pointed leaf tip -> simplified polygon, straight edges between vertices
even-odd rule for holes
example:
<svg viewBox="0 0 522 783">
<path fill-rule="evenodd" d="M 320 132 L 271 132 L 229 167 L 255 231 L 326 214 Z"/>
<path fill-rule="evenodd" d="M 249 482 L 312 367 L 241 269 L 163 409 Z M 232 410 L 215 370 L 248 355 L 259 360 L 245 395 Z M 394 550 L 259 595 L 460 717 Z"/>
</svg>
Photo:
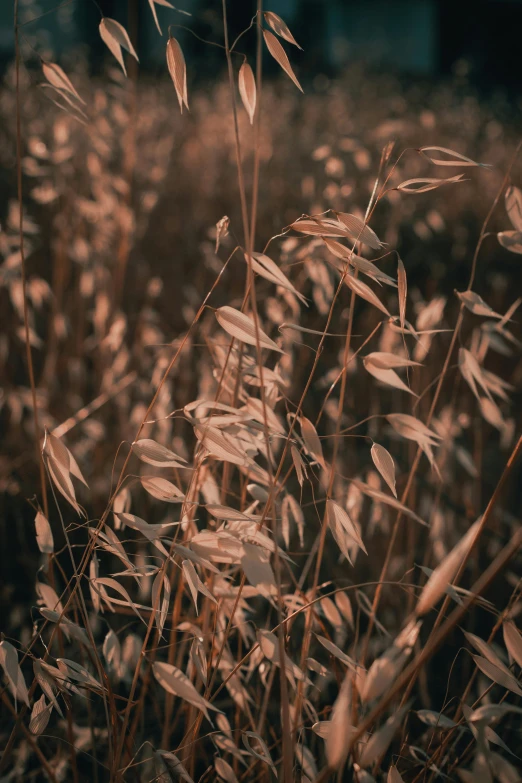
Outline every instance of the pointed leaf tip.
<svg viewBox="0 0 522 783">
<path fill-rule="evenodd" d="M 254 74 L 250 65 L 246 62 L 241 65 L 238 77 L 238 83 L 240 95 L 245 109 L 249 117 L 250 124 L 253 124 L 256 107 L 256 84 Z"/>
<path fill-rule="evenodd" d="M 174 84 L 181 112 L 183 111 L 183 104 L 188 110 L 187 76 L 185 59 L 179 42 L 174 38 L 170 38 L 167 44 L 166 53 L 168 69 Z"/>
<path fill-rule="evenodd" d="M 100 36 L 120 65 L 125 75 L 127 75 L 123 57 L 122 48 L 126 50 L 139 62 L 139 59 L 126 30 L 120 23 L 115 20 L 108 17 L 103 17 L 100 22 L 99 28 Z"/>
<path fill-rule="evenodd" d="M 304 92 L 293 70 L 287 55 L 283 47 L 275 36 L 267 30 L 263 30 L 264 40 L 271 55 L 294 83 L 301 92 Z"/>
</svg>

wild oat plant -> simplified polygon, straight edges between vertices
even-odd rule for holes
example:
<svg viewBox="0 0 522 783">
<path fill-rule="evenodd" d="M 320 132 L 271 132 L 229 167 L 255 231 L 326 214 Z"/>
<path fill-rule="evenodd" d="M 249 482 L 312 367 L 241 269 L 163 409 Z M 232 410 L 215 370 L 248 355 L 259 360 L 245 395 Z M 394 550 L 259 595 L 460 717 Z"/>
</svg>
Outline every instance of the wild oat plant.
<svg viewBox="0 0 522 783">
<path fill-rule="evenodd" d="M 515 185 L 518 150 L 497 121 L 455 98 L 442 117 L 440 96 L 416 115 L 396 83 L 370 79 L 360 95 L 334 87 L 329 97 L 300 97 L 302 125 L 293 129 L 300 102 L 262 85 L 263 58 L 271 56 L 300 90 L 297 43 L 284 20 L 258 3 L 248 30 L 231 42 L 223 0 L 221 48 L 229 84 L 189 98 L 185 60 L 177 35 L 180 13 L 164 0 L 148 3 L 161 34 L 156 5 L 171 7 L 165 63 L 174 86 L 137 87 L 134 44 L 120 22 L 101 16 L 99 34 L 125 74 L 124 49 L 129 53 L 129 82 L 113 68 L 104 83 L 90 83 L 81 69 L 70 76 L 43 51 L 34 69 L 36 44 L 15 0 L 16 60 L 2 95 L 4 171 L 17 171 L 17 196 L 9 202 L 2 226 L 2 481 L 6 519 L 27 552 L 39 548 L 35 586 L 8 564 L 17 547 L 7 550 L 2 642 L 1 781 L 370 781 L 519 782 L 521 742 L 520 521 L 507 492 L 521 447 L 520 419 L 509 400 L 521 380 L 516 291 L 505 282 L 522 251 L 522 191 Z M 163 249 L 165 281 L 153 272 L 161 202 L 174 235 Z M 477 149 L 484 125 L 493 167 L 469 158 L 462 139 Z M 440 263 L 458 268 L 459 289 L 446 291 Z M 482 259 L 493 259 L 499 274 L 484 277 Z M 239 51 L 251 35 L 255 63 Z M 183 116 L 172 115 L 176 96 Z"/>
</svg>

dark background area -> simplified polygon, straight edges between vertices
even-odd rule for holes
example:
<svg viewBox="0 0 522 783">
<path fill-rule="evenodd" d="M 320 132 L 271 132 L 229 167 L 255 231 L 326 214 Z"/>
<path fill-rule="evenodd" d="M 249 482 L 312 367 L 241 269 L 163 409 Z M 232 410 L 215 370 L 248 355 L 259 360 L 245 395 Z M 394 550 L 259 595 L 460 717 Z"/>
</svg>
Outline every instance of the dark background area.
<svg viewBox="0 0 522 783">
<path fill-rule="evenodd" d="M 362 61 L 371 66 L 435 78 L 456 74 L 466 77 L 475 85 L 486 90 L 500 86 L 517 94 L 520 89 L 520 65 L 517 57 L 520 31 L 522 27 L 522 2 L 518 0 L 478 0 L 474 2 L 445 0 L 270 0 L 265 7 L 283 16 L 306 52 L 306 57 L 292 51 L 299 75 L 306 82 L 312 80 L 319 72 L 333 77 L 355 61 Z M 102 63 L 107 53 L 96 31 L 100 13 L 95 2 L 88 0 L 60 4 L 46 0 L 22 0 L 19 8 L 23 22 L 45 13 L 38 22 L 24 26 L 24 35 L 52 49 L 57 55 L 71 53 L 71 42 L 84 47 L 95 71 Z M 137 0 L 99 0 L 98 4 L 103 14 L 116 19 L 126 26 L 136 42 L 142 65 L 152 73 L 163 71 L 164 41 L 157 34 L 148 3 Z M 221 3 L 216 0 L 184 0 L 176 6 L 191 13 L 192 17 L 158 6 L 158 15 L 165 33 L 169 24 L 186 25 L 199 36 L 216 41 L 222 38 Z M 200 79 L 223 65 L 218 51 L 204 46 L 186 31 L 173 29 L 173 34 L 180 38 L 188 57 L 196 60 Z M 11 60 L 13 53 L 12 2 L 3 0 L 0 9 L 0 62 L 3 68 Z M 257 5 L 254 1 L 228 0 L 230 30 L 232 38 L 248 25 Z M 253 55 L 254 36 L 246 36 L 239 47 L 248 55 Z M 268 73 L 276 72 L 276 65 L 268 63 Z"/>
</svg>

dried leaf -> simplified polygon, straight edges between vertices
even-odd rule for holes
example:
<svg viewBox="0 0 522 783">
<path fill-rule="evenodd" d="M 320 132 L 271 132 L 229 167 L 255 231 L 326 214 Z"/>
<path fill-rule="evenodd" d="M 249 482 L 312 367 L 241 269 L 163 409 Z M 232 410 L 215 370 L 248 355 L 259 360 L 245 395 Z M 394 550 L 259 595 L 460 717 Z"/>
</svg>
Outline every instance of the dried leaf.
<svg viewBox="0 0 522 783">
<path fill-rule="evenodd" d="M 272 29 L 275 33 L 285 40 L 302 50 L 302 49 L 296 41 L 283 19 L 274 12 L 264 12 L 264 18 L 266 22 Z"/>
<path fill-rule="evenodd" d="M 200 579 L 193 564 L 188 560 L 184 560 L 182 564 L 183 573 L 189 587 L 194 603 L 196 609 L 196 613 L 198 613 L 197 602 L 197 595 L 198 591 L 215 603 L 216 603 L 216 599 Z"/>
<path fill-rule="evenodd" d="M 132 450 L 138 457 L 142 461 L 148 464 L 158 467 L 175 467 L 182 468 L 186 462 L 182 457 L 176 454 L 157 442 L 151 439 L 141 439 L 132 443 Z"/>
<path fill-rule="evenodd" d="M 327 502 L 327 511 L 330 524 L 333 529 L 338 525 L 341 525 L 352 541 L 363 551 L 368 554 L 362 539 L 358 528 L 355 523 L 351 520 L 347 512 L 340 506 L 332 500 L 330 498 Z"/>
<path fill-rule="evenodd" d="M 350 745 L 349 744 L 350 737 L 354 730 L 354 727 L 350 725 L 351 715 L 352 691 L 353 673 L 347 671 L 336 700 L 333 706 L 331 718 L 328 724 L 325 740 L 326 757 L 328 762 L 328 767 L 333 770 L 337 769 L 343 764 L 346 759 Z"/>
<path fill-rule="evenodd" d="M 314 236 L 329 237 L 340 237 L 347 238 L 351 236 L 344 224 L 337 220 L 325 218 L 321 219 L 305 218 L 296 221 L 289 227 L 301 233 Z"/>
<path fill-rule="evenodd" d="M 91 644 L 88 635 L 85 630 L 78 625 L 62 615 L 63 608 L 60 602 L 56 606 L 56 612 L 48 608 L 41 608 L 40 612 L 43 617 L 50 622 L 59 624 L 68 639 L 73 638 L 75 639 L 85 646 L 91 648 Z"/>
<path fill-rule="evenodd" d="M 427 709 L 422 709 L 417 711 L 417 715 L 422 722 L 431 727 L 443 729 L 445 728 L 450 729 L 456 726 L 455 722 L 443 714 Z"/>
<path fill-rule="evenodd" d="M 411 510 L 404 505 L 397 499 L 386 494 L 357 479 L 352 479 L 352 483 L 362 492 L 377 502 L 381 502 L 398 510 L 405 515 L 422 525 L 427 527 L 427 523 Z"/>
<path fill-rule="evenodd" d="M 391 685 L 403 669 L 411 650 L 402 650 L 392 646 L 373 662 L 367 673 L 361 695 L 362 702 L 370 702 L 380 697 Z"/>
<path fill-rule="evenodd" d="M 106 635 L 103 644 L 103 655 L 110 669 L 120 675 L 121 657 L 121 645 L 116 633 L 111 628 Z"/>
<path fill-rule="evenodd" d="M 502 247 L 516 254 L 522 254 L 522 230 L 510 230 L 508 231 L 499 232 L 497 235 L 498 240 Z"/>
<path fill-rule="evenodd" d="M 203 685 L 207 686 L 208 678 L 208 670 L 203 643 L 199 637 L 195 637 L 192 642 L 189 655 L 190 661 L 196 673 Z"/>
<path fill-rule="evenodd" d="M 359 296 L 373 305 L 390 317 L 390 313 L 374 292 L 368 285 L 351 274 L 347 273 L 344 278 L 345 284 L 355 292 Z"/>
<path fill-rule="evenodd" d="M 154 498 L 170 503 L 179 503 L 183 501 L 185 496 L 181 490 L 168 480 L 159 477 L 143 476 L 140 481 L 145 490 Z"/>
<path fill-rule="evenodd" d="M 307 781 L 311 781 L 316 779 L 318 772 L 317 766 L 315 762 L 314 755 L 309 748 L 305 746 L 302 742 L 298 742 L 295 748 L 295 756 L 298 763 L 301 767 L 303 775 L 301 779 L 303 783 Z"/>
<path fill-rule="evenodd" d="M 230 521 L 243 521 L 250 522 L 259 520 L 261 517 L 245 513 L 221 504 L 207 503 L 206 506 L 207 511 L 216 519 Z"/>
<path fill-rule="evenodd" d="M 241 443 L 238 439 L 233 438 L 226 433 L 207 425 L 203 426 L 198 425 L 194 425 L 195 434 L 198 439 L 211 455 L 218 459 L 240 465 L 251 465 L 252 461 L 248 456 Z"/>
<path fill-rule="evenodd" d="M 268 501 L 269 495 L 267 491 L 262 487 L 256 484 L 252 483 L 252 484 L 247 485 L 247 490 L 255 500 L 261 503 L 265 503 Z"/>
<path fill-rule="evenodd" d="M 121 24 L 115 20 L 107 17 L 103 17 L 100 23 L 99 28 L 100 36 L 120 65 L 125 75 L 127 74 L 122 52 L 122 47 L 126 50 L 139 62 L 138 57 L 131 42 L 127 32 Z"/>
<path fill-rule="evenodd" d="M 56 709 L 60 716 L 63 718 L 63 713 L 55 696 L 58 685 L 49 672 L 44 668 L 45 664 L 38 660 L 33 660 L 33 668 L 35 679 L 42 690 Z"/>
<path fill-rule="evenodd" d="M 31 733 L 38 736 L 44 731 L 47 726 L 53 706 L 52 703 L 47 706 L 44 694 L 36 702 L 35 700 L 30 718 L 29 729 Z"/>
<path fill-rule="evenodd" d="M 162 32 L 158 19 L 155 4 L 172 9 L 177 10 L 168 0 L 149 0 L 149 5 L 158 31 L 161 36 Z M 181 13 L 187 13 L 182 11 L 181 11 Z"/>
<path fill-rule="evenodd" d="M 402 192 L 414 194 L 427 192 L 436 189 L 441 186 L 463 181 L 463 174 L 448 178 L 416 178 L 407 180 L 398 185 L 396 189 Z"/>
<path fill-rule="evenodd" d="M 351 603 L 348 597 L 345 592 L 338 592 L 335 596 L 335 602 L 339 610 L 344 617 L 352 629 L 354 626 L 354 618 Z"/>
<path fill-rule="evenodd" d="M 163 689 L 178 697 L 192 705 L 203 712 L 206 718 L 210 721 L 208 710 L 214 710 L 221 713 L 217 708 L 201 696 L 187 676 L 181 670 L 170 664 L 163 662 L 155 662 L 153 665 L 153 672 L 156 679 Z"/>
<path fill-rule="evenodd" d="M 228 783 L 238 783 L 238 779 L 235 774 L 232 767 L 223 759 L 219 757 L 215 757 L 214 764 L 217 775 Z"/>
<path fill-rule="evenodd" d="M 35 587 L 36 587 L 36 591 L 46 608 L 52 611 L 63 612 L 64 608 L 55 590 L 49 585 L 44 582 L 37 581 Z"/>
<path fill-rule="evenodd" d="M 75 491 L 69 473 L 64 471 L 59 465 L 51 460 L 47 460 L 47 465 L 50 476 L 57 489 L 67 500 L 73 507 L 79 515 L 83 515 L 82 510 L 76 500 Z"/>
<path fill-rule="evenodd" d="M 495 775 L 495 779 L 499 781 L 499 783 L 520 783 L 520 775 L 519 770 L 498 753 L 490 752 L 489 755 L 489 761 L 491 768 Z"/>
<path fill-rule="evenodd" d="M 58 658 L 56 659 L 60 672 L 68 679 L 79 683 L 81 686 L 91 688 L 95 690 L 101 691 L 105 690 L 99 682 L 88 670 L 76 662 L 65 658 Z"/>
<path fill-rule="evenodd" d="M 174 753 L 161 750 L 156 751 L 161 757 L 167 768 L 170 774 L 176 777 L 170 779 L 186 781 L 184 783 L 194 783 L 193 778 L 188 773 L 184 766 L 177 756 Z M 158 783 L 163 783 L 163 781 L 158 781 Z M 169 779 L 168 783 L 170 783 Z"/>
<path fill-rule="evenodd" d="M 506 210 L 513 226 L 518 231 L 522 231 L 522 191 L 515 186 L 511 185 L 506 189 L 505 198 Z"/>
<path fill-rule="evenodd" d="M 522 636 L 513 621 L 507 621 L 503 623 L 503 632 L 504 642 L 511 658 L 522 668 Z"/>
<path fill-rule="evenodd" d="M 386 418 L 398 434 L 407 439 L 415 441 L 424 452 L 428 458 L 432 467 L 435 465 L 432 451 L 432 447 L 437 445 L 442 438 L 437 434 L 424 425 L 421 421 L 414 417 L 406 414 L 388 414 Z"/>
<path fill-rule="evenodd" d="M 187 547 L 180 544 L 174 544 L 173 548 L 176 554 L 185 559 L 187 559 L 207 569 L 213 573 L 219 573 L 219 570 L 208 560 Z"/>
<path fill-rule="evenodd" d="M 353 565 L 350 549 L 350 545 L 353 544 L 353 541 L 338 521 L 334 515 L 328 515 L 328 521 L 330 530 L 341 552 L 351 565 Z"/>
<path fill-rule="evenodd" d="M 512 711 L 522 716 L 522 708 L 506 703 L 501 704 L 485 704 L 473 711 L 468 720 L 474 722 L 488 722 L 499 719 Z"/>
<path fill-rule="evenodd" d="M 304 480 L 307 476 L 305 464 L 302 459 L 300 454 L 297 448 L 293 445 L 291 445 L 291 454 L 294 465 L 299 483 L 302 489 Z"/>
<path fill-rule="evenodd" d="M 253 124 L 256 107 L 256 84 L 254 74 L 250 65 L 246 62 L 244 62 L 240 69 L 238 77 L 238 83 L 241 99 L 249 117 L 250 124 Z"/>
<path fill-rule="evenodd" d="M 314 425 L 308 418 L 302 416 L 300 419 L 301 433 L 307 452 L 324 468 L 326 467 L 323 455 L 322 445 Z"/>
<path fill-rule="evenodd" d="M 463 292 L 456 292 L 457 295 L 466 308 L 476 315 L 495 318 L 502 318 L 501 315 L 493 311 L 491 307 L 477 294 L 471 291 L 467 291 Z"/>
<path fill-rule="evenodd" d="M 327 651 L 332 655 L 344 663 L 350 670 L 355 671 L 357 666 L 357 664 L 336 645 L 334 643 L 322 636 L 315 634 L 316 638 Z"/>
<path fill-rule="evenodd" d="M 490 644 L 489 644 L 476 635 L 466 631 L 463 632 L 466 638 L 479 653 L 491 663 L 498 668 L 504 671 L 507 675 L 511 676 L 511 673 L 496 653 Z"/>
<path fill-rule="evenodd" d="M 372 352 L 365 357 L 365 359 L 370 360 L 374 366 L 384 369 L 399 368 L 417 366 L 422 366 L 421 363 L 405 358 L 398 354 L 386 352 Z"/>
<path fill-rule="evenodd" d="M 392 456 L 384 447 L 374 442 L 371 449 L 371 455 L 375 466 L 395 497 L 397 497 L 395 474 L 395 465 Z"/>
<path fill-rule="evenodd" d="M 251 585 L 257 589 L 260 594 L 268 598 L 277 594 L 277 587 L 274 573 L 270 564 L 267 552 L 260 547 L 247 543 L 243 543 L 243 549 L 244 553 L 241 558 L 241 566 L 248 581 Z"/>
<path fill-rule="evenodd" d="M 276 37 L 270 32 L 264 29 L 263 34 L 265 42 L 270 53 L 276 61 L 302 93 L 303 90 L 295 75 L 287 55 L 284 49 Z"/>
<path fill-rule="evenodd" d="M 170 598 L 171 588 L 170 582 L 166 574 L 160 569 L 157 574 L 152 585 L 151 594 L 151 603 L 159 636 L 161 637 L 167 616 Z"/>
<path fill-rule="evenodd" d="M 85 487 L 89 487 L 73 455 L 61 440 L 46 430 L 43 449 L 46 456 L 50 456 L 55 461 L 65 470 L 83 483 Z"/>
<path fill-rule="evenodd" d="M 372 701 L 380 697 L 396 678 L 402 670 L 418 637 L 420 629 L 420 623 L 409 623 L 397 637 L 389 648 L 378 658 L 374 660 L 367 673 L 361 691 L 361 701 L 366 702 Z"/>
<path fill-rule="evenodd" d="M 512 674 L 501 669 L 482 656 L 474 655 L 472 657 L 479 669 L 490 679 L 496 683 L 522 697 L 522 691 L 516 679 Z"/>
<path fill-rule="evenodd" d="M 342 631 L 344 623 L 340 612 L 333 600 L 327 596 L 321 599 L 320 606 L 325 618 L 334 628 L 336 632 Z"/>
<path fill-rule="evenodd" d="M 364 768 L 372 765 L 384 755 L 392 741 L 395 734 L 399 728 L 404 715 L 408 708 L 405 706 L 400 709 L 387 720 L 384 725 L 373 734 L 363 748 L 360 758 L 360 766 Z"/>
<path fill-rule="evenodd" d="M 17 700 L 23 701 L 28 708 L 30 705 L 28 692 L 24 677 L 18 662 L 18 654 L 16 648 L 5 640 L 0 643 L 0 664 L 8 681 L 13 697 Z"/>
<path fill-rule="evenodd" d="M 480 395 L 477 389 L 477 382 L 485 392 L 487 397 L 491 399 L 491 395 L 482 370 L 476 358 L 466 348 L 459 348 L 459 366 L 461 373 L 471 389 L 477 400 L 480 400 Z"/>
<path fill-rule="evenodd" d="M 436 146 L 426 146 L 419 149 L 419 152 L 425 156 L 430 162 L 436 165 L 449 166 L 459 165 L 462 166 L 472 166 L 476 167 L 491 168 L 490 164 L 484 164 L 476 162 L 465 156 L 448 148 Z M 447 158 L 435 158 L 429 153 L 440 152 L 448 156 Z"/>
<path fill-rule="evenodd" d="M 307 302 L 304 296 L 294 287 L 272 259 L 264 254 L 256 253 L 252 253 L 251 259 L 252 269 L 264 278 L 284 288 L 292 293 L 299 298 L 301 302 L 307 306 Z M 245 261 L 248 258 L 245 254 Z"/>
<path fill-rule="evenodd" d="M 216 223 L 216 238 L 215 253 L 217 253 L 219 249 L 222 238 L 228 236 L 230 223 L 230 218 L 225 215 Z"/>
<path fill-rule="evenodd" d="M 106 526 L 104 531 L 100 531 L 96 534 L 95 530 L 90 527 L 89 532 L 92 537 L 96 537 L 96 541 L 99 546 L 105 549 L 120 559 L 123 564 L 131 571 L 134 567 L 127 555 L 121 543 L 114 532 L 110 527 Z M 91 567 L 96 573 L 93 575 L 97 576 L 97 570 L 98 566 L 95 554 L 91 562 Z M 117 523 L 121 524 L 119 518 Z"/>
<path fill-rule="evenodd" d="M 36 540 L 40 552 L 49 554 L 54 552 L 54 541 L 50 525 L 47 519 L 42 512 L 38 511 L 35 518 Z"/>
<path fill-rule="evenodd" d="M 298 529 L 299 538 L 301 547 L 304 547 L 304 527 L 305 521 L 303 512 L 299 504 L 293 496 L 289 494 L 286 494 L 283 500 L 282 507 L 282 513 L 286 513 L 289 511 L 295 522 Z"/>
<path fill-rule="evenodd" d="M 382 243 L 374 232 L 363 220 L 352 214 L 340 212 L 336 212 L 337 218 L 345 227 L 350 237 L 368 246 L 373 249 L 378 250 L 382 247 Z"/>
<path fill-rule="evenodd" d="M 58 89 L 49 84 L 44 83 L 39 86 L 47 92 L 57 93 L 55 94 L 66 102 L 64 103 L 52 97 L 48 96 L 52 103 L 77 121 L 84 125 L 87 125 L 86 121 L 88 117 L 78 104 L 76 103 L 67 91 Z M 30 330 L 31 344 L 37 347 L 41 347 L 41 342 L 38 337 L 32 330 Z M 34 196 L 35 191 L 32 192 Z"/>
<path fill-rule="evenodd" d="M 393 287 L 397 287 L 395 280 L 380 269 L 372 262 L 354 253 L 348 248 L 335 240 L 328 237 L 322 236 L 322 238 L 330 252 L 337 258 L 341 259 L 344 263 L 340 264 L 327 257 L 327 261 L 341 274 L 345 273 L 346 269 L 346 263 L 348 263 L 361 273 L 366 275 L 377 282 L 386 284 Z"/>
<path fill-rule="evenodd" d="M 268 748 L 264 741 L 258 733 L 251 731 L 244 731 L 242 734 L 242 740 L 247 750 L 251 755 L 269 765 L 277 779 L 277 772 Z M 249 739 L 254 739 L 259 745 L 261 749 L 261 753 L 253 749 L 250 743 Z"/>
<path fill-rule="evenodd" d="M 386 783 L 405 783 L 402 777 L 398 771 L 396 766 L 392 765 L 389 769 L 387 776 L 387 780 Z"/>
<path fill-rule="evenodd" d="M 452 583 L 464 560 L 468 555 L 475 542 L 481 520 L 477 520 L 455 546 L 446 556 L 433 571 L 423 589 L 417 603 L 416 610 L 417 615 L 423 615 L 436 605 L 446 591 L 447 587 Z"/>
<path fill-rule="evenodd" d="M 404 383 L 394 370 L 382 368 L 379 363 L 376 364 L 371 356 L 364 357 L 363 362 L 365 368 L 371 375 L 384 384 L 407 392 L 416 397 L 418 396 Z"/>
<path fill-rule="evenodd" d="M 497 405 L 493 400 L 486 397 L 480 397 L 479 402 L 482 415 L 487 422 L 502 432 L 505 427 L 505 423 L 502 417 L 501 411 Z"/>
<path fill-rule="evenodd" d="M 127 606 L 133 610 L 143 623 L 143 619 L 139 613 L 136 605 L 130 597 L 127 591 L 116 579 L 109 577 L 99 577 L 94 580 L 93 585 L 95 589 L 99 589 L 100 584 L 104 588 L 109 587 L 122 596 L 122 600 L 109 596 L 106 590 L 102 590 L 103 597 L 109 604 L 113 602 L 117 604 Z M 129 514 L 130 515 L 121 515 L 128 517 L 128 518 L 134 516 Z M 126 519 L 127 524 L 129 524 L 129 519 Z M 138 520 L 140 518 L 136 517 L 134 519 Z"/>
<path fill-rule="evenodd" d="M 257 346 L 256 333 L 255 321 L 240 311 L 228 306 L 224 306 L 215 311 L 216 318 L 224 330 L 233 337 L 249 345 Z M 260 326 L 257 331 L 257 336 L 260 348 L 265 348 L 276 351 L 280 353 L 285 353 L 263 331 Z"/>
<path fill-rule="evenodd" d="M 179 42 L 174 38 L 169 38 L 166 51 L 168 69 L 174 84 L 181 112 L 184 104 L 188 110 L 187 76 L 185 59 Z"/>
<path fill-rule="evenodd" d="M 257 635 L 259 644 L 264 656 L 275 665 L 281 667 L 280 649 L 278 637 L 274 633 L 264 630 L 258 630 Z M 295 680 L 304 680 L 305 676 L 299 667 L 291 659 L 285 652 L 284 656 L 285 666 L 285 673 L 291 683 L 295 686 Z"/>
<path fill-rule="evenodd" d="M 75 490 L 71 479 L 71 475 L 77 478 L 87 487 L 87 484 L 73 455 L 66 447 L 61 440 L 56 437 L 46 430 L 44 440 L 42 451 L 42 455 L 50 475 L 57 489 L 68 501 L 80 515 L 84 515 L 76 500 Z"/>
<path fill-rule="evenodd" d="M 46 63 L 42 61 L 42 71 L 49 84 L 60 91 L 64 91 L 70 94 L 81 103 L 85 105 L 85 101 L 81 97 L 76 90 L 70 80 L 61 67 L 56 64 L 50 63 Z"/>
</svg>

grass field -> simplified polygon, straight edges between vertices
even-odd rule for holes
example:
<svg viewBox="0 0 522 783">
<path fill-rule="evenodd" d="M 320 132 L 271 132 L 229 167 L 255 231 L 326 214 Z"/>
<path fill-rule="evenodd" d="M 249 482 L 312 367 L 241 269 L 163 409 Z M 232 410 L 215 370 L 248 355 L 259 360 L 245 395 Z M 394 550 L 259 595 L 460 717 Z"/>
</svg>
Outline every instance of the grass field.
<svg viewBox="0 0 522 783">
<path fill-rule="evenodd" d="M 26 69 L 22 58 L 9 70 L 0 94 L 1 229 L 0 234 L 0 462 L 2 601 L 2 780 L 101 781 L 406 781 L 456 780 L 513 783 L 521 779 L 520 494 L 520 453 L 522 195 L 518 132 L 508 102 L 500 97 L 480 98 L 465 83 L 428 84 L 354 67 L 334 81 L 320 80 L 302 96 L 289 79 L 264 83 L 253 61 L 257 90 L 225 37 L 223 56 L 230 75 L 184 93 L 184 65 L 174 44 L 161 81 L 113 67 L 98 81 L 46 65 Z M 280 63 L 279 40 L 292 60 L 294 47 L 277 19 L 265 15 L 257 40 Z"/>
</svg>

